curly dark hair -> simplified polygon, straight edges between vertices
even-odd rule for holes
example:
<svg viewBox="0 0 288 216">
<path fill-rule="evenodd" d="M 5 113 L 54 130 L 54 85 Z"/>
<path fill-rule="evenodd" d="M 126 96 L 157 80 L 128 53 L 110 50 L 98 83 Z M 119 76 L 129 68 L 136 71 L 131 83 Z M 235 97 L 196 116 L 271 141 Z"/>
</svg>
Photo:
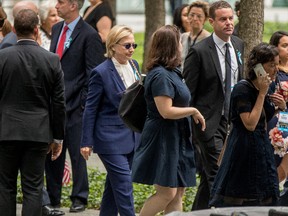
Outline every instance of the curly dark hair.
<svg viewBox="0 0 288 216">
<path fill-rule="evenodd" d="M 269 62 L 274 61 L 274 58 L 279 55 L 279 53 L 277 47 L 273 45 L 267 44 L 269 43 L 262 42 L 253 48 L 249 55 L 247 63 L 247 72 L 246 74 L 248 79 L 253 80 L 254 80 L 257 78 L 255 73 L 254 71 L 254 67 L 259 63 L 263 64 Z"/>
</svg>

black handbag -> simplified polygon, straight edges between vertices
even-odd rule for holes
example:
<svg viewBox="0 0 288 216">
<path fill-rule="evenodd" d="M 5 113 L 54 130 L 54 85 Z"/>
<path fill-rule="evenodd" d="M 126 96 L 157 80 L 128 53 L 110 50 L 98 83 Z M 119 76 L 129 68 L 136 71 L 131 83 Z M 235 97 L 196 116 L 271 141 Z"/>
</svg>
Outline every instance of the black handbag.
<svg viewBox="0 0 288 216">
<path fill-rule="evenodd" d="M 138 71 L 133 62 L 134 61 L 130 61 L 133 67 L 135 73 L 136 72 L 139 78 L 139 79 L 126 89 L 123 94 L 119 105 L 118 112 L 118 113 L 123 121 L 124 121 L 125 125 L 131 129 L 136 132 L 142 132 L 146 118 L 147 112 L 146 106 L 146 102 L 144 96 L 144 88 L 141 77 Z"/>
</svg>

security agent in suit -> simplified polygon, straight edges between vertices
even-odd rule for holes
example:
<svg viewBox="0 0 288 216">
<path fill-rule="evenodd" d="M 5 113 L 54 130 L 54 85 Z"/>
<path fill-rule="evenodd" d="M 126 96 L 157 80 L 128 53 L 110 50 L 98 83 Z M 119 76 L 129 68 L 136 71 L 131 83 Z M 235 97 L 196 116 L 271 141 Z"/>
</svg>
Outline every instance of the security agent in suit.
<svg viewBox="0 0 288 216">
<path fill-rule="evenodd" d="M 187 85 L 190 90 L 192 98 L 191 105 L 199 110 L 206 120 L 206 130 L 201 132 L 201 127 L 193 123 L 192 124 L 194 138 L 197 140 L 196 145 L 199 145 L 201 152 L 201 159 L 203 166 L 203 171 L 200 173 L 201 177 L 200 184 L 191 210 L 204 209 L 208 207 L 210 192 L 214 179 L 218 169 L 217 161 L 227 133 L 227 126 L 228 114 L 225 110 L 225 107 L 229 109 L 230 94 L 225 95 L 225 89 L 226 75 L 225 62 L 227 62 L 225 55 L 226 49 L 225 44 L 229 42 L 229 47 L 231 62 L 229 66 L 231 78 L 231 89 L 238 82 L 242 75 L 243 68 L 242 55 L 244 47 L 243 43 L 239 38 L 232 36 L 234 24 L 233 23 L 233 10 L 229 3 L 225 1 L 217 1 L 211 4 L 209 11 L 209 21 L 215 31 L 211 36 L 191 47 L 185 60 L 183 74 Z"/>
<path fill-rule="evenodd" d="M 42 216 L 47 216 L 51 215 L 56 216 L 65 214 L 64 212 L 58 209 L 52 208 L 51 205 L 50 199 L 48 193 L 44 187 L 42 191 L 43 195 L 42 210 Z M 13 7 L 13 15 L 14 19 L 15 17 L 19 11 L 25 9 L 29 9 L 33 10 L 37 15 L 38 13 L 38 9 L 36 5 L 33 2 L 29 1 L 21 1 L 16 3 Z M 0 49 L 3 49 L 14 45 L 17 44 L 17 37 L 15 33 L 16 32 L 11 31 L 10 33 L 5 36 L 1 44 L 0 45 Z M 40 36 L 37 37 L 37 42 L 39 42 L 40 38 Z"/>
<path fill-rule="evenodd" d="M 50 51 L 57 52 L 58 46 L 64 28 L 67 24 L 68 28 L 65 40 L 63 53 L 61 57 L 61 65 L 64 72 L 67 123 L 66 127 L 62 153 L 57 160 L 52 162 L 48 160 L 46 162 L 46 176 L 47 188 L 52 206 L 59 206 L 61 198 L 62 179 L 65 162 L 66 149 L 68 149 L 72 166 L 72 173 L 73 185 L 71 197 L 72 203 L 70 210 L 72 212 L 77 212 L 85 210 L 89 191 L 86 162 L 80 153 L 80 145 L 82 125 L 82 115 L 86 100 L 88 80 L 90 75 L 90 71 L 104 60 L 104 52 L 100 37 L 96 31 L 88 24 L 83 21 L 79 14 L 79 11 L 83 5 L 84 0 L 58 0 L 56 7 L 59 16 L 65 20 L 54 25 L 52 29 L 52 34 Z"/>
<path fill-rule="evenodd" d="M 8 216 L 16 216 L 17 177 L 19 169 L 21 174 L 21 183 L 23 195 L 23 199 L 22 216 L 38 216 L 42 214 L 42 193 L 45 162 L 46 157 L 49 147 L 48 143 L 51 143 L 50 147 L 52 160 L 54 160 L 60 155 L 62 148 L 62 144 L 57 144 L 59 140 L 63 140 L 64 136 L 65 116 L 64 83 L 63 73 L 58 56 L 43 49 L 36 42 L 38 34 L 38 26 L 39 21 L 36 13 L 29 9 L 24 9 L 17 14 L 14 21 L 14 26 L 18 40 L 17 44 L 0 51 L 0 152 L 0 209 L 1 215 Z"/>
</svg>

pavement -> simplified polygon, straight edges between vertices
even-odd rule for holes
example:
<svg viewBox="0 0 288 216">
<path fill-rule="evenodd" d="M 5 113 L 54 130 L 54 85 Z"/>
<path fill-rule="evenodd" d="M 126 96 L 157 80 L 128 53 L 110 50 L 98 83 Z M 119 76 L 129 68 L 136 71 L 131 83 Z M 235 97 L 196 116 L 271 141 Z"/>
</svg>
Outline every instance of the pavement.
<svg viewBox="0 0 288 216">
<path fill-rule="evenodd" d="M 85 211 L 78 213 L 71 213 L 69 212 L 69 208 L 61 208 L 60 210 L 64 211 L 65 212 L 65 216 L 99 216 L 99 210 L 86 209 Z M 22 206 L 23 205 L 17 204 L 17 212 L 16 216 L 21 216 L 21 212 Z"/>
</svg>

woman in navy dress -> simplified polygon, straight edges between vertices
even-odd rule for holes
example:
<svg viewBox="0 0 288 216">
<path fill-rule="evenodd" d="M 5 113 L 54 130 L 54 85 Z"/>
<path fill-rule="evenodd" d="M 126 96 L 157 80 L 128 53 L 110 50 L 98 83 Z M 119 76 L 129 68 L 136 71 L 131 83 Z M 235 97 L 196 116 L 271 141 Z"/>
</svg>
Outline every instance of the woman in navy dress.
<svg viewBox="0 0 288 216">
<path fill-rule="evenodd" d="M 202 130 L 205 130 L 205 120 L 199 111 L 195 108 L 189 107 L 190 93 L 178 68 L 181 63 L 181 54 L 180 33 L 176 27 L 170 25 L 166 25 L 157 30 L 153 35 L 147 62 L 147 67 L 148 73 L 145 82 L 145 97 L 147 104 L 147 116 L 141 138 L 140 145 L 136 150 L 132 168 L 132 178 L 134 182 L 151 185 L 155 185 L 156 193 L 149 198 L 145 203 L 140 213 L 140 216 L 151 215 L 155 215 L 159 212 L 164 210 L 165 214 L 170 212 L 182 210 L 182 197 L 186 187 L 196 186 L 195 173 L 194 151 L 190 141 L 190 115 L 194 120 L 202 125 Z"/>
<path fill-rule="evenodd" d="M 249 56 L 247 66 L 247 79 L 243 80 L 236 84 L 231 95 L 231 121 L 233 125 L 231 132 L 229 136 L 226 149 L 218 172 L 215 178 L 211 193 L 210 206 L 222 207 L 225 206 L 258 206 L 275 205 L 279 194 L 278 179 L 273 150 L 266 129 L 266 122 L 270 120 L 276 112 L 274 104 L 283 109 L 286 107 L 285 102 L 280 95 L 271 97 L 267 95 L 270 83 L 275 79 L 278 70 L 279 58 L 277 48 L 266 43 L 262 43 L 253 48 Z M 267 75 L 257 77 L 254 71 L 254 66 L 260 62 L 267 73 Z"/>
</svg>

